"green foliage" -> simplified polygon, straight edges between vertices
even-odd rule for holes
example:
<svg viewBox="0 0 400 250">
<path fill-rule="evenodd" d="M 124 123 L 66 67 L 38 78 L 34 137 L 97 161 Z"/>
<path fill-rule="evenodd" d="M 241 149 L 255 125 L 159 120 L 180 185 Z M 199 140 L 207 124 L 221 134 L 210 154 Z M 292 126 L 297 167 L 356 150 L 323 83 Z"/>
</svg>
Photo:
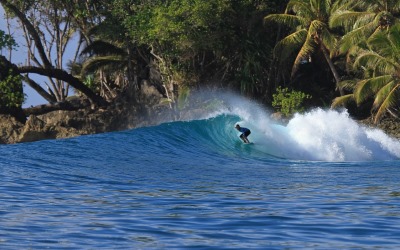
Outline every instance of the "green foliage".
<svg viewBox="0 0 400 250">
<path fill-rule="evenodd" d="M 288 35 L 276 44 L 275 49 L 275 55 L 280 59 L 280 63 L 288 62 L 293 62 L 291 77 L 295 76 L 301 64 L 313 57 L 318 59 L 318 54 L 322 53 L 332 72 L 335 78 L 336 82 L 338 82 L 337 72 L 331 58 L 335 53 L 337 41 L 338 41 L 337 34 L 330 29 L 328 23 L 330 17 L 335 11 L 337 6 L 332 4 L 333 0 L 305 0 L 301 1 L 295 0 L 289 0 L 285 14 L 273 14 L 266 16 L 264 20 L 267 24 L 276 23 L 289 29 Z"/>
<path fill-rule="evenodd" d="M 386 112 L 393 113 L 398 109 L 400 92 L 400 85 L 399 81 L 400 69 L 399 57 L 400 45 L 400 24 L 396 24 L 385 30 L 380 30 L 369 37 L 367 41 L 368 49 L 360 50 L 356 58 L 353 66 L 363 71 L 364 73 L 363 79 L 359 80 L 355 86 L 353 92 L 354 98 L 358 105 L 371 99 L 375 100 L 371 111 L 375 116 L 375 122 L 378 122 Z"/>
<path fill-rule="evenodd" d="M 86 86 L 92 90 L 92 91 L 97 92 L 98 87 L 97 86 L 93 75 L 87 75 L 83 82 Z"/>
<path fill-rule="evenodd" d="M 0 108 L 12 108 L 16 107 L 19 108 L 21 107 L 25 97 L 22 91 L 22 76 L 13 74 L 12 70 L 10 70 L 8 75 L 1 81 L 0 82 Z"/>
<path fill-rule="evenodd" d="M 307 99 L 311 99 L 311 96 L 300 91 L 291 90 L 290 92 L 288 88 L 284 88 L 278 87 L 275 94 L 273 94 L 273 99 L 272 106 L 278 111 L 279 111 L 286 116 L 289 116 L 295 113 L 300 112 L 298 113 L 304 112 L 305 108 L 306 107 L 302 106 L 303 102 Z"/>
<path fill-rule="evenodd" d="M 192 76 L 196 79 L 221 77 L 225 82 L 233 82 L 236 88 L 243 93 L 251 95 L 258 91 L 264 93 L 266 77 L 269 63 L 272 56 L 271 50 L 276 39 L 275 35 L 271 36 L 271 27 L 263 26 L 263 17 L 268 13 L 276 12 L 278 8 L 283 6 L 286 1 L 276 0 L 261 1 L 247 0 L 234 1 L 228 0 L 216 0 L 212 1 L 196 0 L 172 0 L 168 1 L 154 0 L 141 1 L 131 0 L 115 0 L 113 8 L 113 14 L 118 17 L 126 28 L 131 40 L 140 45 L 146 45 L 150 47 L 152 52 L 162 59 L 163 67 L 168 67 L 170 75 L 181 74 Z M 186 79 L 181 82 L 190 83 L 192 79 Z"/>
<path fill-rule="evenodd" d="M 18 46 L 16 42 L 13 37 L 7 34 L 2 30 L 0 30 L 0 50 L 4 48 L 14 49 Z"/>
</svg>

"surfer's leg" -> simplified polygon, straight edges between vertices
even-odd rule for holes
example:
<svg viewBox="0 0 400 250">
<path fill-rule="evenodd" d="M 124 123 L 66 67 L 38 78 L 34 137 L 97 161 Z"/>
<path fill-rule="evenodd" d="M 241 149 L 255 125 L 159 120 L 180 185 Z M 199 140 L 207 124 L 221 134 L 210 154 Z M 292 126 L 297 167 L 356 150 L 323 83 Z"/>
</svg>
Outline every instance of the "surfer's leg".
<svg viewBox="0 0 400 250">
<path fill-rule="evenodd" d="M 245 142 L 246 143 L 250 143 L 247 137 L 248 136 L 249 136 L 251 132 L 249 131 L 245 132 L 247 133 L 242 134 L 243 138 L 243 139 Z"/>
</svg>

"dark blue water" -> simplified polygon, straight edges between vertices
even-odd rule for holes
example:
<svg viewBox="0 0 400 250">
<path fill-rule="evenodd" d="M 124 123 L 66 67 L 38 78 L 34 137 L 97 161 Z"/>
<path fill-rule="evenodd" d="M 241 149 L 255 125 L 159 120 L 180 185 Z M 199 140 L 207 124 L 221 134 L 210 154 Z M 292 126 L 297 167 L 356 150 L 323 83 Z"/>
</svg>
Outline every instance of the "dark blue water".
<svg viewBox="0 0 400 250">
<path fill-rule="evenodd" d="M 383 132 L 364 129 L 342 117 L 342 121 L 326 122 L 326 116 L 343 116 L 336 112 L 316 111 L 307 115 L 296 117 L 286 126 L 272 124 L 265 119 L 252 119 L 235 114 L 219 114 L 206 119 L 167 123 L 156 126 L 126 131 L 73 138 L 13 145 L 0 146 L 0 249 L 273 249 L 400 249 L 400 178 L 399 141 L 387 137 Z M 255 144 L 243 145 L 233 127 L 237 121 L 253 130 L 249 138 Z M 314 122 L 307 123 L 308 116 L 312 116 Z"/>
</svg>

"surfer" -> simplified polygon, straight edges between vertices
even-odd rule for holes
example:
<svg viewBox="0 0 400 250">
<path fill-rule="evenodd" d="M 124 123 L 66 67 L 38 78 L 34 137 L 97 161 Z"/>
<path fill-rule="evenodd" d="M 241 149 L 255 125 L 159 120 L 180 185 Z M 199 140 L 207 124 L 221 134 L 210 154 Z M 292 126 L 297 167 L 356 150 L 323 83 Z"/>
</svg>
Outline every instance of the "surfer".
<svg viewBox="0 0 400 250">
<path fill-rule="evenodd" d="M 247 137 L 251 134 L 251 132 L 248 128 L 242 127 L 241 128 L 239 124 L 236 124 L 235 128 L 240 132 L 243 133 L 240 136 L 240 137 L 244 142 L 245 143 L 250 143 Z"/>
</svg>

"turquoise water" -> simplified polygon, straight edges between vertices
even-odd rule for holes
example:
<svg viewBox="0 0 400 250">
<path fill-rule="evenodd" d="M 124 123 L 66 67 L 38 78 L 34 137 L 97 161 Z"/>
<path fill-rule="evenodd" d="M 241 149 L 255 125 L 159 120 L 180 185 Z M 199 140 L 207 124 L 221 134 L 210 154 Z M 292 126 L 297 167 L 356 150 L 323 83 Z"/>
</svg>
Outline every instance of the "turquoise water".
<svg viewBox="0 0 400 250">
<path fill-rule="evenodd" d="M 265 114 L 253 106 L 251 113 L 238 110 L 223 111 L 198 119 L 166 123 L 156 126 L 118 132 L 14 145 L 0 146 L 0 249 L 392 249 L 400 249 L 400 142 L 385 135 L 382 131 L 365 129 L 356 124 L 343 112 L 316 110 L 304 115 L 298 115 L 285 126 L 275 124 L 267 119 Z M 246 145 L 242 143 L 233 127 L 236 122 L 252 129 L 249 138 L 254 144 Z"/>
</svg>

